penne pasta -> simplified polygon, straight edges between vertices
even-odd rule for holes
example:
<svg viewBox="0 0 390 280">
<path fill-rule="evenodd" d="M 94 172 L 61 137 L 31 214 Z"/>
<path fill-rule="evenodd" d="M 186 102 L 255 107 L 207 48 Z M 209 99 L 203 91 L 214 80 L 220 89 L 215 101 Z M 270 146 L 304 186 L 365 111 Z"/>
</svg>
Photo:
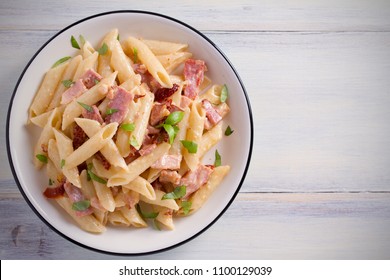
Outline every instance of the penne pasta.
<svg viewBox="0 0 390 280">
<path fill-rule="evenodd" d="M 110 186 L 126 185 L 135 179 L 155 162 L 155 161 L 168 152 L 170 145 L 165 142 L 156 147 L 150 154 L 140 157 L 135 160 L 128 165 L 128 171 L 121 171 L 116 174 L 109 179 L 107 185 Z"/>
<path fill-rule="evenodd" d="M 99 131 L 95 134 L 82 145 L 77 149 L 67 156 L 65 160 L 65 168 L 69 168 L 76 167 L 88 159 L 103 148 L 113 137 L 117 129 L 118 123 L 111 123 L 99 129 Z"/>
<path fill-rule="evenodd" d="M 229 171 L 229 165 L 219 166 L 217 155 L 214 164 L 204 155 L 223 139 L 223 120 L 230 110 L 221 86 L 215 84 L 203 73 L 207 71 L 206 62 L 192 56 L 187 44 L 181 43 L 140 39 L 130 36 L 119 42 L 119 29 L 113 29 L 104 35 L 97 45 L 80 37 L 80 51 L 73 57 L 63 57 L 66 61 L 47 71 L 29 109 L 28 122 L 33 123 L 40 134 L 34 146 L 33 162 L 37 169 L 44 166 L 51 190 L 46 190 L 42 193 L 49 199 L 55 200 L 81 229 L 94 233 L 103 233 L 107 227 L 123 227 L 122 231 L 145 227 L 152 223 L 156 229 L 175 230 L 174 217 L 190 215 L 203 206 Z M 67 91 L 74 83 L 78 85 L 71 90 Z M 52 193 L 59 191 L 59 195 L 54 198 Z"/>
<path fill-rule="evenodd" d="M 145 65 L 149 72 L 158 82 L 162 86 L 170 89 L 173 85 L 167 72 L 160 62 L 155 56 L 152 51 L 148 48 L 146 44 L 139 40 L 134 37 L 128 37 L 124 42 L 124 48 L 127 53 L 133 53 L 137 49 L 137 55 L 140 61 Z"/>
</svg>

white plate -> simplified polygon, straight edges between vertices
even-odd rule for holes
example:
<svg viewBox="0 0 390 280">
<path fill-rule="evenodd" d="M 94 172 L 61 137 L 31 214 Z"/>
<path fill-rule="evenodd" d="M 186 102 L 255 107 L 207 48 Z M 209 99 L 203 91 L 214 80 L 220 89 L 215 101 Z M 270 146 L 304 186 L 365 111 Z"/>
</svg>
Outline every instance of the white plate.
<svg viewBox="0 0 390 280">
<path fill-rule="evenodd" d="M 113 254 L 142 254 L 156 252 L 177 246 L 197 236 L 211 226 L 225 211 L 233 201 L 243 182 L 250 162 L 253 140 L 253 124 L 250 106 L 243 84 L 232 65 L 221 51 L 205 36 L 193 28 L 175 19 L 163 15 L 140 11 L 115 11 L 88 17 L 67 27 L 54 36 L 35 54 L 26 67 L 16 85 L 9 107 L 7 123 L 7 147 L 10 164 L 17 184 L 25 199 L 37 215 L 56 232 L 70 241 L 87 248 Z M 231 171 L 207 202 L 199 211 L 187 217 L 174 219 L 176 229 L 172 231 L 157 231 L 151 227 L 143 229 L 109 227 L 105 233 L 99 235 L 88 233 L 82 230 L 52 201 L 44 198 L 42 192 L 47 183 L 47 179 L 43 171 L 36 172 L 32 162 L 32 153 L 39 129 L 25 125 L 29 106 L 45 72 L 61 57 L 76 54 L 70 43 L 70 37 L 82 35 L 94 45 L 98 44 L 105 33 L 116 27 L 122 39 L 130 35 L 146 38 L 182 42 L 188 43 L 195 58 L 205 60 L 208 67 L 207 75 L 216 83 L 228 85 L 230 95 L 228 101 L 231 111 L 226 118 L 224 128 L 229 124 L 235 131 L 229 138 L 225 136 L 217 148 L 222 156 L 222 163 L 231 165 Z M 204 162 L 213 164 L 215 147 L 205 158 Z"/>
</svg>

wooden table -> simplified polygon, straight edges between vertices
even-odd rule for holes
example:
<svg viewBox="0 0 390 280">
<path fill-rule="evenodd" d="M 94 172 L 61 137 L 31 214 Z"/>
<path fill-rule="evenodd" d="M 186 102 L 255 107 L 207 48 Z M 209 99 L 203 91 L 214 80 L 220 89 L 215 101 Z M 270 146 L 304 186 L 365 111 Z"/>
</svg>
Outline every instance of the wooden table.
<svg viewBox="0 0 390 280">
<path fill-rule="evenodd" d="M 0 76 L 1 132 L 5 136 L 6 114 L 10 98 L 18 78 L 28 61 L 41 45 L 59 30 L 75 21 L 90 15 L 111 10 L 130 9 L 149 10 L 177 18 L 202 31 L 222 49 L 238 70 L 247 89 L 253 110 L 255 126 L 255 140 L 251 167 L 239 195 L 224 216 L 204 234 L 182 246 L 166 252 L 142 257 L 150 259 L 390 259 L 390 2 L 377 0 L 342 1 L 338 0 L 298 1 L 278 0 L 260 1 L 254 0 L 226 1 L 200 0 L 192 2 L 170 0 L 157 2 L 147 1 L 81 1 L 77 0 L 51 1 L 4 0 L 0 4 Z M 79 247 L 61 237 L 48 228 L 31 210 L 23 199 L 14 181 L 7 160 L 5 137 L 1 137 L 0 162 L 0 259 L 103 259 L 116 257 L 97 253 Z"/>
</svg>

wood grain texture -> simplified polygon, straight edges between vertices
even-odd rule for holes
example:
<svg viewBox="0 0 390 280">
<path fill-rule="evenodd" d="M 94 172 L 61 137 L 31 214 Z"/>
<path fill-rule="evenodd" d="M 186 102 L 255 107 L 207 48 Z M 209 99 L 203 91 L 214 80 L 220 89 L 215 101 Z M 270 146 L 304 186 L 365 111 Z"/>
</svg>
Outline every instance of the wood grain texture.
<svg viewBox="0 0 390 280">
<path fill-rule="evenodd" d="M 390 228 L 390 194 L 297 194 L 241 194 L 222 218 L 202 235 L 180 247 L 158 254 L 139 257 L 131 257 L 130 259 L 286 259 L 388 259 L 390 255 L 390 242 L 388 235 Z M 25 202 L 19 198 L 2 198 L 0 202 L 0 210 L 2 214 L 2 232 L 0 236 L 0 259 L 108 259 L 125 258 L 101 254 L 81 248 L 60 237 L 50 229 L 31 212 Z"/>
<path fill-rule="evenodd" d="M 390 2 L 385 0 L 332 0 L 310 1 L 264 0 L 204 1 L 188 2 L 169 0 L 163 2 L 114 0 L 109 2 L 89 0 L 39 1 L 15 0 L 0 2 L 0 107 L 0 129 L 5 136 L 6 109 L 19 76 L 34 53 L 59 30 L 76 21 L 94 14 L 111 10 L 132 9 L 153 11 L 177 18 L 202 31 L 220 47 L 237 69 L 247 89 L 252 105 L 255 128 L 255 140 L 251 166 L 244 184 L 236 200 L 219 221 L 202 235 L 186 244 L 170 251 L 143 257 L 149 259 L 389 259 L 390 255 L 390 171 L 390 78 Z M 79 247 L 60 237 L 37 218 L 20 195 L 8 166 L 4 137 L 0 137 L 0 259 L 104 259 L 117 257 L 96 253 Z"/>
<path fill-rule="evenodd" d="M 302 0 L 298 1 L 276 0 L 237 0 L 229 1 L 219 0 L 211 1 L 207 0 L 187 1 L 167 0 L 163 2 L 145 1 L 133 1 L 113 0 L 109 2 L 88 0 L 82 2 L 75 0 L 54 1 L 48 0 L 33 1 L 20 0 L 2 1 L 0 5 L 0 17 L 2 21 L 2 29 L 59 29 L 85 17 L 93 14 L 115 10 L 145 10 L 164 14 L 178 19 L 196 27 L 201 30 L 231 30 L 256 31 L 260 30 L 285 31 L 390 31 L 390 24 L 388 20 L 390 16 L 389 2 L 385 0 L 338 0 L 318 1 Z"/>
</svg>

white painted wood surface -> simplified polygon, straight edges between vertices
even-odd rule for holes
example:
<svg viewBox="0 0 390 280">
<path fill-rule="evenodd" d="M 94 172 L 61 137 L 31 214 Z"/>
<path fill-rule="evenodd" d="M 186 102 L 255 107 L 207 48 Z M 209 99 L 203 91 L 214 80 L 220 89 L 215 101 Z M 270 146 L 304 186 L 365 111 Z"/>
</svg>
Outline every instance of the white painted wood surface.
<svg viewBox="0 0 390 280">
<path fill-rule="evenodd" d="M 149 10 L 177 18 L 202 31 L 222 49 L 236 67 L 246 87 L 252 104 L 255 126 L 255 140 L 251 167 L 239 196 L 222 218 L 201 236 L 180 247 L 163 253 L 141 257 L 152 259 L 353 259 L 390 259 L 390 253 L 390 84 L 390 2 L 384 0 L 328 1 L 247 0 L 233 1 L 197 1 L 193 3 L 171 0 L 162 2 L 142 1 L 78 1 L 72 0 L 56 1 L 42 0 L 38 1 L 16 0 L 0 2 L 0 104 L 1 108 L 0 125 L 4 136 L 8 104 L 19 75 L 33 54 L 57 31 L 75 21 L 96 13 L 112 10 L 126 9 Z M 80 248 L 57 235 L 35 216 L 21 196 L 13 180 L 7 161 L 5 137 L 1 137 L 0 142 L 0 259 L 117 258 Z"/>
</svg>

